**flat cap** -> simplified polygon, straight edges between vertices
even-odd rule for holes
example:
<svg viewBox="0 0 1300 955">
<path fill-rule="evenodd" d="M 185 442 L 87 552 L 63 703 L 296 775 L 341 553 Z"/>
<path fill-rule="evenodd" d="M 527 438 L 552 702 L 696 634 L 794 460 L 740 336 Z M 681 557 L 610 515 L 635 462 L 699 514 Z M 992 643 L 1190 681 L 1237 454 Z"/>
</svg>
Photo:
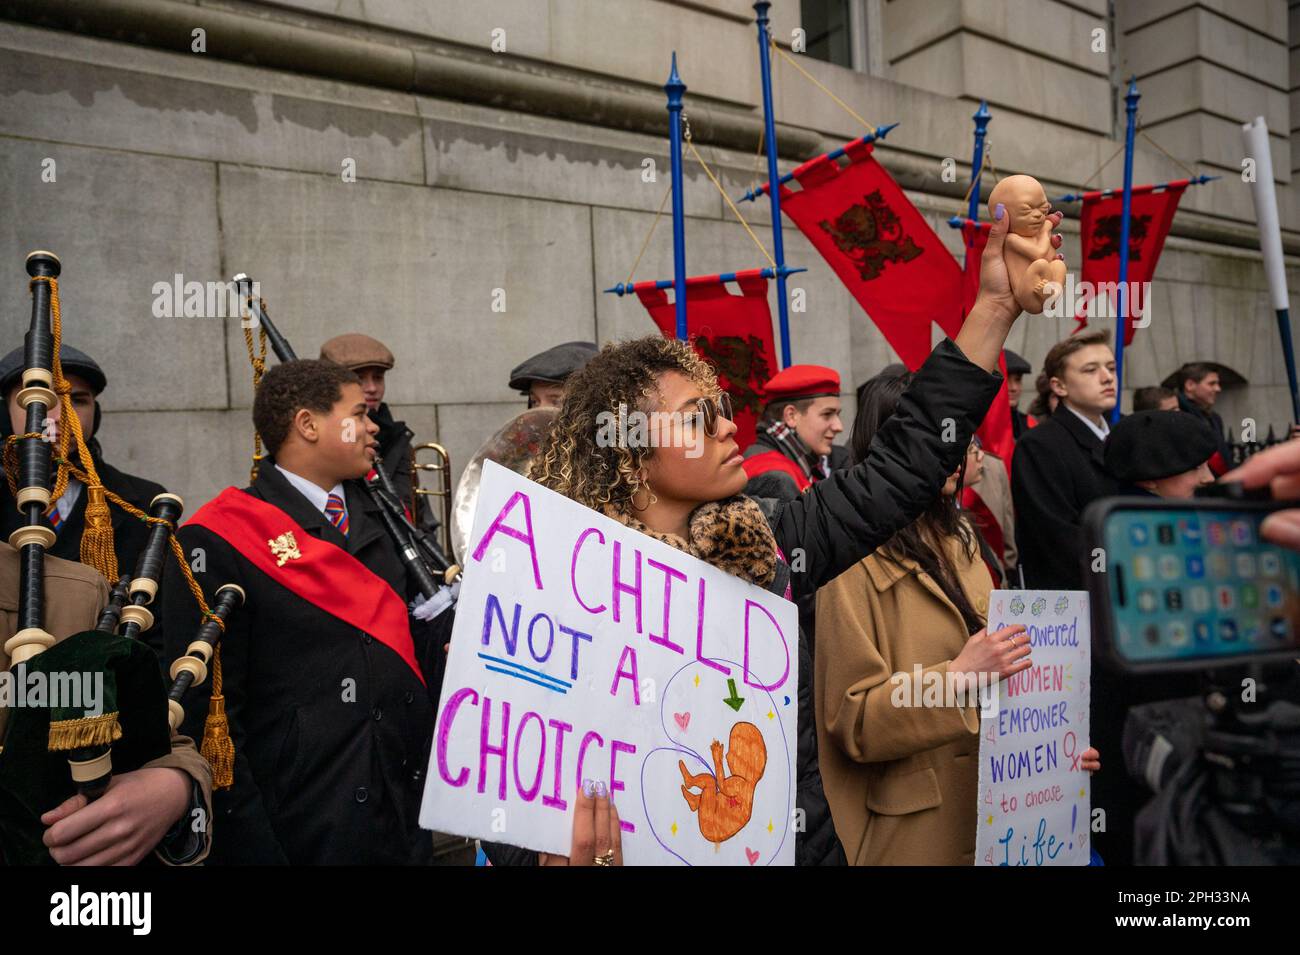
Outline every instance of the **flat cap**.
<svg viewBox="0 0 1300 955">
<path fill-rule="evenodd" d="M 1104 444 L 1104 462 L 1107 470 L 1117 479 L 1130 483 L 1165 478 L 1192 470 L 1207 462 L 1219 446 L 1209 425 L 1200 417 L 1186 412 L 1153 410 L 1134 413 L 1123 418 L 1112 428 Z"/>
<path fill-rule="evenodd" d="M 321 346 L 320 359 L 334 362 L 352 370 L 368 367 L 393 368 L 395 363 L 394 357 L 390 350 L 375 338 L 359 333 L 347 333 L 330 339 Z"/>
<path fill-rule="evenodd" d="M 97 397 L 106 387 L 106 376 L 98 364 L 88 355 L 66 344 L 62 344 L 59 351 L 61 365 L 65 374 L 75 374 L 85 379 Z M 7 394 L 14 385 L 20 382 L 24 368 L 24 348 L 20 346 L 12 350 L 0 360 L 0 393 Z"/>
<path fill-rule="evenodd" d="M 1003 352 L 1005 360 L 1007 375 L 1026 375 L 1032 373 L 1032 367 L 1025 359 L 1010 349 L 1004 349 Z"/>
<path fill-rule="evenodd" d="M 509 388 L 527 394 L 533 381 L 561 382 L 583 367 L 599 350 L 594 342 L 574 341 L 557 345 L 529 358 L 510 371 Z"/>
<path fill-rule="evenodd" d="M 767 403 L 780 401 L 840 395 L 840 377 L 835 370 L 824 366 L 805 364 L 788 366 L 771 378 L 764 386 L 764 392 Z"/>
</svg>

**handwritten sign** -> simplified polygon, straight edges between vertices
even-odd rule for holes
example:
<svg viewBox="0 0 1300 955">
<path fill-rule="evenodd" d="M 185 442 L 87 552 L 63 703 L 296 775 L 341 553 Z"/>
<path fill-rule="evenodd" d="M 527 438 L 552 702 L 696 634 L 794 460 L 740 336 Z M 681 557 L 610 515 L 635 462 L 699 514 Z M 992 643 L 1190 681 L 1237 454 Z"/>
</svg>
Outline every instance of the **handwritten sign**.
<svg viewBox="0 0 1300 955">
<path fill-rule="evenodd" d="M 981 726 L 976 865 L 1086 865 L 1090 858 L 1089 774 L 1080 767 L 1081 755 L 1089 746 L 1090 627 L 1086 591 L 994 591 L 990 595 L 989 632 L 1014 624 L 1025 624 L 1031 643 L 1033 665 L 999 684 L 999 705 L 995 713 L 983 713 Z"/>
<path fill-rule="evenodd" d="M 460 594 L 420 819 L 425 828 L 566 855 L 571 847 L 573 795 L 584 779 L 605 781 L 620 813 L 625 864 L 793 864 L 798 645 L 795 605 L 491 463 L 485 463 Z"/>
</svg>

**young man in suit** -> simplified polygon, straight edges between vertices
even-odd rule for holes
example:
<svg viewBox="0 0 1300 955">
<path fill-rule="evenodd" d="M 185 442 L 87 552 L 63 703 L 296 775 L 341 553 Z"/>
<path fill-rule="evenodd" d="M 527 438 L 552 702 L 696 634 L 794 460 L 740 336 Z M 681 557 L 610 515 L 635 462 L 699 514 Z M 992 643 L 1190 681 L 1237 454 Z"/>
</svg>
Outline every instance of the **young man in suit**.
<svg viewBox="0 0 1300 955">
<path fill-rule="evenodd" d="M 1081 589 L 1085 586 L 1080 521 L 1083 510 L 1093 500 L 1118 493 L 1118 482 L 1105 468 L 1101 449 L 1109 431 L 1108 416 L 1118 401 L 1114 358 L 1107 331 L 1093 331 L 1056 343 L 1044 359 L 1044 373 L 1059 405 L 1051 417 L 1023 433 L 1017 441 L 1012 464 L 1012 486 L 1018 551 L 1028 589 Z"/>
<path fill-rule="evenodd" d="M 360 480 L 376 462 L 378 433 L 356 374 L 332 362 L 305 360 L 281 364 L 265 374 L 254 401 L 253 419 L 269 454 L 251 488 L 227 490 L 199 510 L 178 533 L 208 600 L 224 582 L 243 587 L 247 601 L 229 620 L 220 644 L 226 712 L 235 752 L 232 788 L 215 794 L 212 863 L 425 864 L 432 858 L 431 835 L 418 827 L 418 813 L 434 720 L 432 654 L 441 654 L 426 625 L 411 622 L 407 601 L 416 593 L 397 550 Z M 197 606 L 182 577 L 169 566 L 161 594 L 166 662 L 182 656 L 199 622 Z M 199 733 L 209 706 L 213 678 L 186 696 L 184 729 Z"/>
</svg>

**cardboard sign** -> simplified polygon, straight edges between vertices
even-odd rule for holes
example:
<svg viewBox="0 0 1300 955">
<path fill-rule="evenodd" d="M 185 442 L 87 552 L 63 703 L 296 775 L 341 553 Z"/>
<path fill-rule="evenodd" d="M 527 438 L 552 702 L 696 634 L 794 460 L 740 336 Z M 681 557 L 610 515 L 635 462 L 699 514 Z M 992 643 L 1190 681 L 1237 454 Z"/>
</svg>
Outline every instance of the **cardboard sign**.
<svg viewBox="0 0 1300 955">
<path fill-rule="evenodd" d="M 461 587 L 420 819 L 425 828 L 565 855 L 570 853 L 574 794 L 584 779 L 605 781 L 621 814 L 624 864 L 793 864 L 798 650 L 797 611 L 794 604 L 486 461 Z"/>
<path fill-rule="evenodd" d="M 997 712 L 982 714 L 975 865 L 1087 865 L 1090 858 L 1089 774 L 1080 767 L 1081 754 L 1089 747 L 1090 630 L 1087 592 L 1078 591 L 994 591 L 990 594 L 989 633 L 1013 624 L 1025 624 L 1031 642 L 1033 666 L 999 683 Z"/>
</svg>

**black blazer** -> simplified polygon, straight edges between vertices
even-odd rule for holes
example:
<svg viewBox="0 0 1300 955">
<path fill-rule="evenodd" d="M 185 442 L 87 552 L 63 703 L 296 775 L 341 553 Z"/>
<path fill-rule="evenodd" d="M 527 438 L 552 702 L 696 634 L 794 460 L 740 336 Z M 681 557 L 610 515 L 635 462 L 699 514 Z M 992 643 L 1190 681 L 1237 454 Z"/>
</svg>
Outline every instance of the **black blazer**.
<svg viewBox="0 0 1300 955">
<path fill-rule="evenodd" d="M 1016 521 L 1016 538 L 1027 587 L 1035 589 L 1083 589 L 1085 582 L 1082 570 L 1083 550 L 1080 520 L 1083 509 L 1093 500 L 1118 493 L 1119 484 L 1105 469 L 1102 456 L 1103 443 L 1083 421 L 1061 403 L 1054 415 L 1025 432 L 1016 443 L 1012 466 L 1012 490 Z"/>
<path fill-rule="evenodd" d="M 390 648 L 275 583 L 209 530 L 189 524 L 178 535 L 209 603 L 219 586 L 230 581 L 246 589 L 246 603 L 232 614 L 221 642 L 226 709 L 236 752 L 233 789 L 215 792 L 211 863 L 368 864 L 422 864 L 431 861 L 431 836 L 417 822 L 434 720 L 435 673 L 430 672 L 433 648 L 427 626 L 413 633 L 429 689 Z M 355 482 L 344 483 L 351 532 L 346 538 L 267 461 L 248 493 L 285 511 L 306 533 L 346 549 L 405 600 L 412 594 L 405 570 L 367 495 Z M 166 665 L 184 653 L 199 624 L 197 606 L 174 562 L 168 562 L 161 594 L 162 657 Z M 183 732 L 201 739 L 212 679 L 186 695 Z"/>
</svg>

